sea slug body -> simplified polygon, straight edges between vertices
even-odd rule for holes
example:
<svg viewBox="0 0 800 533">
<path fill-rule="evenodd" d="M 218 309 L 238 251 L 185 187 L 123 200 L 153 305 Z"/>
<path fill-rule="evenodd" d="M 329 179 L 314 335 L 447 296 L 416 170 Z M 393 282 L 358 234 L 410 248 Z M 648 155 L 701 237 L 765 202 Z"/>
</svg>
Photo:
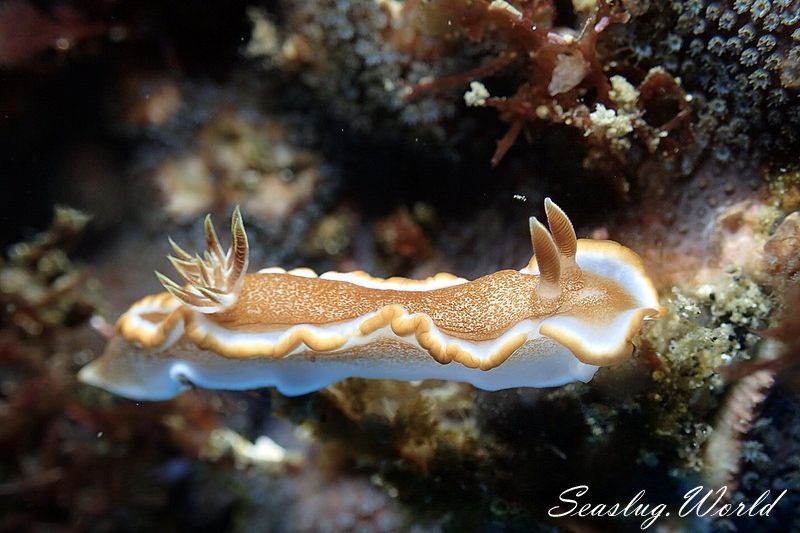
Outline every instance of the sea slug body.
<svg viewBox="0 0 800 533">
<path fill-rule="evenodd" d="M 523 270 L 502 270 L 470 281 L 444 272 L 424 280 L 374 278 L 363 272 L 316 274 L 309 269 L 284 270 L 270 267 L 248 275 L 249 245 L 238 207 L 232 216 L 232 247 L 225 253 L 208 216 L 204 225 L 208 248 L 203 257 L 191 255 L 170 240 L 176 256 L 168 258 L 187 283 L 184 287 L 157 273 L 167 292 L 145 297 L 132 305 L 117 321 L 116 332 L 102 356 L 82 369 L 79 376 L 83 381 L 133 399 L 157 400 L 170 398 L 192 385 L 206 388 L 236 390 L 274 386 L 285 395 L 305 394 L 348 377 L 409 380 L 436 379 L 464 381 L 489 391 L 515 387 L 545 387 L 590 380 L 599 366 L 614 364 L 632 355 L 632 339 L 644 321 L 662 314 L 656 292 L 636 253 L 613 241 L 576 239 L 571 221 L 550 199 L 544 200 L 550 232 L 533 217 L 529 224 L 535 255 Z"/>
</svg>

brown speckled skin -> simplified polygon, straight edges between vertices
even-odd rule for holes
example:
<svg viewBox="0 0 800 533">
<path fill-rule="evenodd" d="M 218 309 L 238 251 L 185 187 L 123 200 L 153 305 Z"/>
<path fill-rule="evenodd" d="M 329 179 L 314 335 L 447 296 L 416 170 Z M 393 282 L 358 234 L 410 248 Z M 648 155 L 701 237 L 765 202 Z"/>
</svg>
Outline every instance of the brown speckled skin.
<svg viewBox="0 0 800 533">
<path fill-rule="evenodd" d="M 536 291 L 540 277 L 511 270 L 504 270 L 458 285 L 431 290 L 407 291 L 364 287 L 350 282 L 296 276 L 289 274 L 247 274 L 236 303 L 225 311 L 207 316 L 227 328 L 254 331 L 275 329 L 298 324 L 327 324 L 350 320 L 390 305 L 402 305 L 410 314 L 423 313 L 429 316 L 437 328 L 455 337 L 478 341 L 496 338 L 522 320 L 543 318 L 555 314 L 567 313 L 596 320 L 615 315 L 615 310 L 623 310 L 635 305 L 630 297 L 608 279 L 573 269 L 561 276 L 561 296 L 554 299 L 541 299 Z"/>
</svg>

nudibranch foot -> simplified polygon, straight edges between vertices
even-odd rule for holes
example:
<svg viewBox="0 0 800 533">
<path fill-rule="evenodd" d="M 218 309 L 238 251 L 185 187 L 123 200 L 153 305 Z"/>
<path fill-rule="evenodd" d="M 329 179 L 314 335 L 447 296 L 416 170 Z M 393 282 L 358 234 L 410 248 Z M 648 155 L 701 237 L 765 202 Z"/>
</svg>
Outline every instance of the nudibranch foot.
<svg viewBox="0 0 800 533">
<path fill-rule="evenodd" d="M 204 226 L 208 250 L 201 256 L 191 255 L 169 239 L 175 255 L 168 258 L 187 284 L 183 286 L 158 273 L 166 292 L 143 298 L 123 314 L 103 355 L 80 371 L 81 380 L 131 398 L 155 400 L 169 398 L 190 386 L 235 390 L 273 386 L 286 395 L 304 394 L 349 377 L 410 380 L 439 379 L 463 381 L 487 390 L 521 387 L 547 387 L 591 379 L 599 366 L 610 365 L 629 357 L 634 349 L 631 340 L 646 320 L 661 315 L 657 294 L 636 253 L 612 241 L 578 240 L 568 217 L 548 198 L 544 203 L 549 230 L 534 218 L 529 222 L 535 256 L 521 271 L 503 270 L 471 281 L 443 273 L 424 280 L 374 278 L 363 272 L 317 274 L 309 269 L 268 268 L 248 275 L 249 247 L 239 209 L 235 210 L 231 222 L 232 246 L 225 253 L 208 216 Z"/>
<path fill-rule="evenodd" d="M 235 364 L 211 351 L 198 349 L 190 343 L 174 344 L 168 356 L 158 356 L 147 350 L 129 344 L 119 336 L 110 342 L 103 357 L 80 371 L 80 380 L 135 400 L 167 400 L 191 387 L 231 390 L 247 390 L 275 386 L 279 392 L 288 396 L 307 394 L 349 377 L 407 380 L 439 379 L 465 382 L 488 391 L 519 387 L 553 387 L 576 381 L 589 382 L 599 367 L 579 362 L 569 350 L 545 339 L 527 342 L 515 352 L 513 360 L 487 371 L 456 364 L 442 364 L 434 360 L 422 349 L 416 348 L 401 340 L 389 340 L 384 336 L 380 341 L 332 352 L 323 356 L 306 354 L 278 359 L 251 358 L 236 360 Z M 377 354 L 385 356 L 376 362 Z"/>
</svg>

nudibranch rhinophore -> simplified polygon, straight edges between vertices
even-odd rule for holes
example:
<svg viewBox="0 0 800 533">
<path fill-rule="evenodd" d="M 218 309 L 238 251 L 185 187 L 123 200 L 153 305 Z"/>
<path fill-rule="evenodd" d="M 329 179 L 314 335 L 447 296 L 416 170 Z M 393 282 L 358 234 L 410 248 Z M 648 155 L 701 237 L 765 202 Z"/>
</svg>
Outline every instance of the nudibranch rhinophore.
<svg viewBox="0 0 800 533">
<path fill-rule="evenodd" d="M 658 317 L 662 312 L 655 289 L 635 252 L 613 241 L 577 239 L 572 224 L 562 210 L 547 198 L 544 203 L 550 232 L 534 217 L 529 222 L 535 255 L 523 270 L 502 270 L 471 281 L 444 272 L 423 280 L 373 278 L 364 272 L 316 274 L 309 269 L 268 268 L 248 275 L 249 245 L 238 207 L 231 218 L 232 246 L 225 253 L 208 216 L 204 226 L 208 249 L 202 257 L 190 255 L 170 239 L 175 255 L 168 258 L 187 283 L 182 286 L 156 272 L 166 292 L 142 298 L 120 317 L 104 354 L 81 370 L 80 380 L 132 399 L 157 400 L 170 398 L 192 385 L 216 389 L 240 390 L 274 386 L 285 395 L 306 394 L 348 377 L 408 380 L 439 379 L 468 382 L 485 390 L 555 386 L 578 380 L 589 381 L 599 367 L 620 362 L 633 354 L 632 338 L 645 320 Z"/>
</svg>

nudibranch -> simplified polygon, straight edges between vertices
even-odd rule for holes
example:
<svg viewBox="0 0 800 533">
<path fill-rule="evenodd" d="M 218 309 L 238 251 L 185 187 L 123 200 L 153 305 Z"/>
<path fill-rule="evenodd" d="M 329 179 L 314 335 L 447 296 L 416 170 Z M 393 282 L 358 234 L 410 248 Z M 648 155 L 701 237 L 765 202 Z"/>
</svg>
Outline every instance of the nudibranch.
<svg viewBox="0 0 800 533">
<path fill-rule="evenodd" d="M 133 399 L 164 400 L 191 386 L 235 390 L 274 386 L 285 395 L 305 394 L 348 377 L 408 380 L 439 379 L 468 382 L 485 390 L 556 386 L 577 380 L 589 382 L 598 368 L 628 359 L 633 350 L 632 338 L 646 320 L 661 315 L 657 293 L 636 253 L 613 241 L 577 239 L 569 218 L 549 199 L 544 200 L 549 231 L 535 218 L 530 218 L 530 232 L 535 255 L 523 270 L 502 270 L 470 281 L 444 272 L 423 280 L 372 277 L 364 272 L 316 274 L 309 269 L 268 268 L 248 275 L 249 245 L 238 207 L 232 215 L 230 250 L 224 252 L 209 216 L 205 221 L 206 253 L 192 256 L 170 239 L 175 255 L 168 258 L 186 282 L 183 286 L 156 272 L 166 292 L 141 298 L 117 321 L 115 333 L 102 356 L 81 370 L 80 380 Z"/>
</svg>

